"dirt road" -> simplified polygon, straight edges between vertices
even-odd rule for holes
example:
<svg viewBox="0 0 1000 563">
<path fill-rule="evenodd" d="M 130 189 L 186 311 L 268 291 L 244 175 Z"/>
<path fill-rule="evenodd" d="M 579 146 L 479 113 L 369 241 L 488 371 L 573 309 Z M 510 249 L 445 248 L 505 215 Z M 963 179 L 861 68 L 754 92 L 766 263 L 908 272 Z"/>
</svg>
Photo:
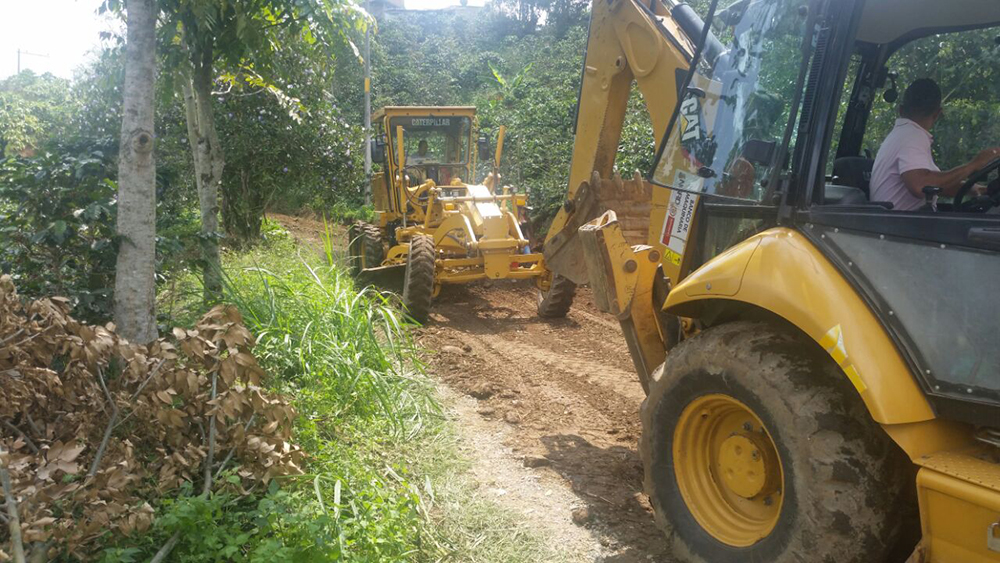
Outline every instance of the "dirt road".
<svg viewBox="0 0 1000 563">
<path fill-rule="evenodd" d="M 644 396 L 616 321 L 592 307 L 589 290 L 582 288 L 568 318 L 548 321 L 536 317 L 534 290 L 526 283 L 496 283 L 446 287 L 437 299 L 428 325 L 419 330 L 419 342 L 429 350 L 428 357 L 434 372 L 453 389 L 476 398 L 480 416 L 499 425 L 515 426 L 505 439 L 512 456 L 543 467 L 528 470 L 556 475 L 578 498 L 578 504 L 587 511 L 576 514 L 601 545 L 598 561 L 659 561 L 665 558 L 663 536 L 654 526 L 647 499 L 642 495 L 642 468 L 636 449 L 640 430 L 638 408 Z"/>
<path fill-rule="evenodd" d="M 425 350 L 429 371 L 455 392 L 472 398 L 458 411 L 467 432 L 494 434 L 494 438 L 476 446 L 497 451 L 470 452 L 482 459 L 489 486 L 502 491 L 502 503 L 522 513 L 540 527 L 574 545 L 572 560 L 617 562 L 660 561 L 667 559 L 663 536 L 656 528 L 642 488 L 642 467 L 636 450 L 640 429 L 638 411 L 643 395 L 616 320 L 594 308 L 589 290 L 582 287 L 567 319 L 543 320 L 535 315 L 535 292 L 529 283 L 497 282 L 445 287 L 434 303 L 429 323 L 417 331 L 417 341 Z M 323 224 L 306 219 L 277 217 L 299 240 L 316 243 Z M 501 471 L 498 456 L 506 461 L 522 475 L 509 475 L 510 470 Z"/>
</svg>

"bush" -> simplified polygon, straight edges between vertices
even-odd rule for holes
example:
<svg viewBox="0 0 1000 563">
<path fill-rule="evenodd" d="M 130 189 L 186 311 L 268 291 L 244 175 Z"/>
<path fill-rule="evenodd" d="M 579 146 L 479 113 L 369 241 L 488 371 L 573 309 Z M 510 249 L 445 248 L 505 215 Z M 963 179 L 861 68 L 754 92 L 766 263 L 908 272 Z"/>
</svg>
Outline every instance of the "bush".
<svg viewBox="0 0 1000 563">
<path fill-rule="evenodd" d="M 77 316 L 87 321 L 103 322 L 110 318 L 116 256 L 115 211 L 116 187 L 108 159 L 100 152 L 79 155 L 47 152 L 40 156 L 28 159 L 10 158 L 0 164 L 0 269 L 11 276 L 22 293 L 29 297 L 56 295 L 70 298 Z"/>
</svg>

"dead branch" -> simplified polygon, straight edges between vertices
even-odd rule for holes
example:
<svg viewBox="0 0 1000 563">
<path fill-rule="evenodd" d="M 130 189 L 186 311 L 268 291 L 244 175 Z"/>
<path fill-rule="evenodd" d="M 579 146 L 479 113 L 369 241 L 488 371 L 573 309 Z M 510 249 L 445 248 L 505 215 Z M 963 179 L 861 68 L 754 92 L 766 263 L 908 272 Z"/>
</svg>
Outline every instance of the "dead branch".
<svg viewBox="0 0 1000 563">
<path fill-rule="evenodd" d="M 25 563 L 25 555 L 20 526 L 20 521 L 18 513 L 17 503 L 13 493 L 10 476 L 6 466 L 0 466 L 0 481 L 6 501 L 8 521 L 8 525 L 13 553 L 14 563 Z"/>
<path fill-rule="evenodd" d="M 149 375 L 137 389 L 130 398 L 130 403 L 134 403 L 144 389 L 148 384 L 157 374 L 167 359 L 161 359 L 153 369 L 151 370 Z M 130 418 L 136 413 L 134 407 L 128 414 L 119 421 L 118 421 L 113 430 L 125 423 Z"/>
<path fill-rule="evenodd" d="M 231 459 L 235 453 L 237 447 L 233 446 L 227 454 L 221 463 L 215 475 L 215 479 L 218 479 L 227 464 Z M 246 432 L 255 419 L 257 413 L 253 413 L 244 426 L 244 433 Z"/>
<path fill-rule="evenodd" d="M 41 430 L 37 425 L 28 411 L 24 412 L 28 424 L 36 435 L 45 436 Z"/>
<path fill-rule="evenodd" d="M 212 413 L 209 426 L 208 450 L 204 470 L 204 485 L 202 494 L 206 496 L 209 494 L 212 484 L 212 469 L 216 438 L 216 414 Z M 212 381 L 211 402 L 217 398 L 217 393 L 218 371 L 214 371 L 212 375 Z M 215 410 L 214 405 L 211 410 Z"/>
<path fill-rule="evenodd" d="M 180 531 L 175 532 L 161 548 L 150 561 L 150 563 L 162 563 L 169 555 L 178 542 L 180 537 Z"/>
<path fill-rule="evenodd" d="M 134 402 L 145 388 L 150 381 L 155 377 L 167 359 L 161 359 L 151 371 L 149 375 L 143 382 L 136 390 L 131 397 L 131 401 Z"/>
<path fill-rule="evenodd" d="M 24 329 L 23 328 L 18 330 L 14 333 L 6 338 L 2 340 L 0 340 L 0 346 L 1 346 L 5 345 L 8 341 L 12 340 L 17 337 L 24 333 Z"/>
<path fill-rule="evenodd" d="M 16 426 L 10 423 L 9 421 L 3 420 L 2 422 L 5 427 L 14 432 L 23 438 L 25 442 L 34 453 L 39 453 L 39 449 L 30 438 L 26 433 L 21 430 Z"/>
<path fill-rule="evenodd" d="M 212 486 L 212 474 L 211 470 L 214 456 L 216 427 L 215 416 L 213 413 L 210 424 L 208 443 L 208 450 L 205 462 L 204 475 L 205 480 L 201 496 L 206 497 L 210 494 Z M 159 563 L 165 560 L 179 540 L 180 531 L 174 533 L 155 555 L 149 563 Z M 212 385 L 211 400 L 215 400 L 217 396 L 217 390 L 218 372 L 213 372 Z"/>
<path fill-rule="evenodd" d="M 107 399 L 110 403 L 112 408 L 112 415 L 107 426 L 91 467 L 88 473 L 88 478 L 93 477 L 96 473 L 102 458 L 105 452 L 117 421 L 119 414 L 119 410 L 116 403 L 107 388 L 103 375 L 103 371 L 98 366 L 97 371 L 100 385 Z"/>
</svg>

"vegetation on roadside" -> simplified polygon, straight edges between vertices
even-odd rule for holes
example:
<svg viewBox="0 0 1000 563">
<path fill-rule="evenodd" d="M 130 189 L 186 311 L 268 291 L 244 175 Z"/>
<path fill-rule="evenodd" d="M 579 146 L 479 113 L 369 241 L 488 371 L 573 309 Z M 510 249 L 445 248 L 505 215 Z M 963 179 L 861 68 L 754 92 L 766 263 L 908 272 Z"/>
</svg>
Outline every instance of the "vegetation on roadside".
<svg viewBox="0 0 1000 563">
<path fill-rule="evenodd" d="M 270 243 L 226 256 L 226 299 L 238 307 L 249 330 L 256 335 L 255 356 L 271 376 L 271 389 L 291 398 L 299 414 L 292 436 L 307 454 L 303 475 L 281 479 L 261 497 L 202 499 L 166 506 L 149 541 L 151 547 L 178 528 L 192 532 L 176 550 L 183 561 L 215 560 L 223 553 L 233 561 L 287 560 L 292 561 L 537 561 L 546 552 L 542 539 L 490 502 L 478 498 L 463 474 L 459 455 L 431 383 L 424 377 L 409 330 L 389 296 L 367 287 L 359 290 L 337 263 L 340 258 L 331 243 L 322 257 L 312 248 L 299 247 L 277 226 L 268 226 Z M 191 275 L 161 296 L 161 306 L 180 320 L 197 314 L 200 292 L 197 280 Z M 106 560 L 111 562 L 118 551 L 111 549 Z"/>
</svg>

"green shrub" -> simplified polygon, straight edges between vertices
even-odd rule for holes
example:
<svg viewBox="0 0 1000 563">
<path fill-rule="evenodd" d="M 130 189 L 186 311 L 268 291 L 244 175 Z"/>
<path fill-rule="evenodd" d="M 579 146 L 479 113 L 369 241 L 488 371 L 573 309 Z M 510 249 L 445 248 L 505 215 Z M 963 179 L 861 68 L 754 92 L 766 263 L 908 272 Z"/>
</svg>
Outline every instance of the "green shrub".
<svg viewBox="0 0 1000 563">
<path fill-rule="evenodd" d="M 10 158 L 0 163 L 0 270 L 12 275 L 20 291 L 28 297 L 65 296 L 73 301 L 76 316 L 89 321 L 100 322 L 109 319 L 116 257 L 115 210 L 116 187 L 108 161 L 101 152 L 80 155 L 49 152 L 31 159 Z"/>
</svg>

